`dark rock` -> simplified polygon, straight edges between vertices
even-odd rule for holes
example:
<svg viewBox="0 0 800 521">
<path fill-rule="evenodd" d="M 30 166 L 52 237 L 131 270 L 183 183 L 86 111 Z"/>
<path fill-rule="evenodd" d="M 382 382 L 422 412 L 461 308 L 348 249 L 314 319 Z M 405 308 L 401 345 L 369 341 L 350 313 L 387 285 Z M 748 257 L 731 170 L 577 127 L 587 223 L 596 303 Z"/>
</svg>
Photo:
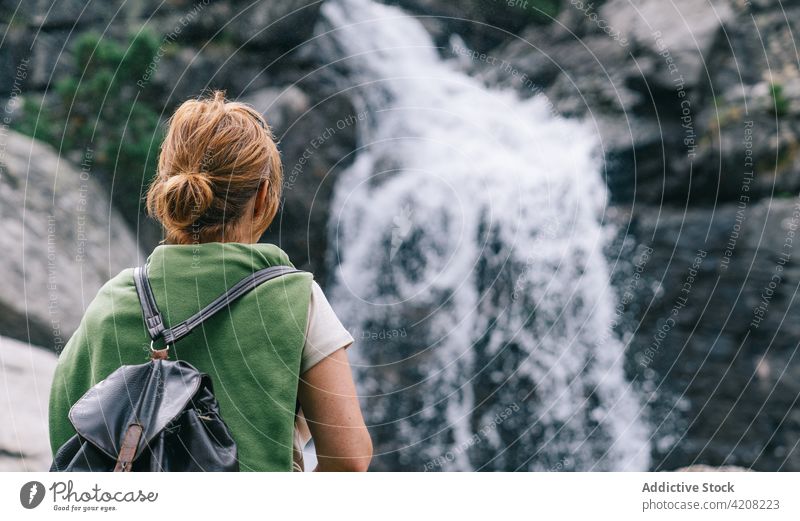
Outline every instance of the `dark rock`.
<svg viewBox="0 0 800 521">
<path fill-rule="evenodd" d="M 28 2 L 0 2 L 0 13 L 6 14 L 8 22 L 0 25 L 0 30 L 7 32 L 0 55 L 0 97 L 8 97 L 12 89 L 16 70 L 23 59 L 27 64 L 26 89 L 33 91 L 51 90 L 56 81 L 70 74 L 80 74 L 74 68 L 71 54 L 74 43 L 86 32 L 102 33 L 105 38 L 125 43 L 131 34 L 144 30 L 151 31 L 161 39 L 158 55 L 152 58 L 158 69 L 156 77 L 147 79 L 147 96 L 161 96 L 166 107 L 171 107 L 204 89 L 225 88 L 234 96 L 267 86 L 286 83 L 287 72 L 296 81 L 297 60 L 305 41 L 311 38 L 322 0 L 297 0 L 270 2 L 199 0 L 169 0 L 165 2 L 149 0 L 117 0 L 101 3 L 84 0 L 67 0 L 55 3 L 38 1 Z"/>
<path fill-rule="evenodd" d="M 141 25 L 157 24 L 156 20 L 173 15 L 175 19 L 179 18 L 182 9 L 200 9 L 211 0 L 202 0 L 195 2 L 188 0 L 114 0 L 103 2 L 84 0 L 62 0 L 54 2 L 47 0 L 20 1 L 14 0 L 0 0 L 0 19 L 8 22 L 0 30 L 10 29 L 3 43 L 3 61 L 12 56 L 11 63 L 2 63 L 4 74 L 0 75 L 0 82 L 6 82 L 21 59 L 29 60 L 28 89 L 43 90 L 67 74 L 72 73 L 70 59 L 71 46 L 83 33 L 91 31 L 119 38 L 125 37 L 133 30 L 138 30 Z M 1 84 L 0 96 L 6 96 L 9 90 Z"/>
<path fill-rule="evenodd" d="M 21 96 L 31 90 L 40 90 L 69 71 L 69 64 L 62 58 L 69 43 L 69 30 L 55 30 L 38 34 L 24 26 L 0 26 L 0 30 L 6 33 L 6 39 L 2 46 L 3 51 L 0 55 L 0 66 L 3 73 L 0 77 L 0 92 L 3 97 Z"/>
<path fill-rule="evenodd" d="M 657 0 L 638 0 L 632 4 L 627 0 L 611 0 L 598 9 L 599 17 L 607 20 L 610 27 L 619 28 L 631 47 L 636 49 L 636 59 L 647 73 L 646 77 L 652 88 L 674 90 L 675 69 L 684 78 L 687 84 L 694 86 L 702 83 L 706 67 L 704 63 L 717 39 L 721 36 L 721 29 L 733 20 L 733 11 L 725 0 L 698 2 L 691 0 L 677 0 L 666 4 Z M 663 59 L 665 50 L 669 52 L 672 62 Z M 648 62 L 645 67 L 640 64 Z"/>
<path fill-rule="evenodd" d="M 269 83 L 268 75 L 264 70 L 263 61 L 247 53 L 238 51 L 230 45 L 213 43 L 202 47 L 175 45 L 174 50 L 161 60 L 148 88 L 152 88 L 154 94 L 169 111 L 175 108 L 187 99 L 194 98 L 207 91 L 218 89 L 225 90 L 228 97 L 234 99 L 240 97 L 244 91 L 268 87 Z"/>
<path fill-rule="evenodd" d="M 638 207 L 636 213 L 616 216 L 620 223 L 630 226 L 627 246 L 616 245 L 621 257 L 631 259 L 630 264 L 616 263 L 615 281 L 621 295 L 627 288 L 636 296 L 626 305 L 625 335 L 631 335 L 627 351 L 629 376 L 648 398 L 653 432 L 653 470 L 662 470 L 700 463 L 712 465 L 735 465 L 758 470 L 800 470 L 800 455 L 796 442 L 800 426 L 800 416 L 794 413 L 800 390 L 800 367 L 795 358 L 800 330 L 800 306 L 796 297 L 800 282 L 796 234 L 800 225 L 800 199 L 778 199 L 764 201 L 721 204 L 713 210 Z M 639 256 L 644 248 L 649 252 L 644 263 Z M 633 272 L 642 274 L 632 284 Z"/>
<path fill-rule="evenodd" d="M 214 17 L 224 22 L 223 33 L 229 37 L 238 45 L 269 51 L 272 55 L 277 56 L 304 43 L 311 37 L 323 0 L 289 0 L 258 2 L 247 0 L 235 0 L 224 6 L 226 13 Z"/>
</svg>

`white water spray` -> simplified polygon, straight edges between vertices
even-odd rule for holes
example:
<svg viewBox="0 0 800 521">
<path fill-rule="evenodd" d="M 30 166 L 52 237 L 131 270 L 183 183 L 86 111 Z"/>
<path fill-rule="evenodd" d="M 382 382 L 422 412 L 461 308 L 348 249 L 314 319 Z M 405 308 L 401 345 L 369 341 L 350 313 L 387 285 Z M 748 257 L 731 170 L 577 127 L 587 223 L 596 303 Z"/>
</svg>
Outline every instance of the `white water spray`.
<svg viewBox="0 0 800 521">
<path fill-rule="evenodd" d="M 623 374 L 623 345 L 609 332 L 614 316 L 614 297 L 603 252 L 607 233 L 601 223 L 607 195 L 592 126 L 554 116 L 543 95 L 523 100 L 513 91 L 489 89 L 442 58 L 420 23 L 400 10 L 365 0 L 332 0 L 325 3 L 320 46 L 344 89 L 369 117 L 361 129 L 361 146 L 354 164 L 341 176 L 335 191 L 330 224 L 335 282 L 330 295 L 337 311 L 357 339 L 352 353 L 366 416 L 376 442 L 377 469 L 458 470 L 491 469 L 518 470 L 646 470 L 649 460 L 648 432 L 638 418 L 639 404 Z"/>
</svg>

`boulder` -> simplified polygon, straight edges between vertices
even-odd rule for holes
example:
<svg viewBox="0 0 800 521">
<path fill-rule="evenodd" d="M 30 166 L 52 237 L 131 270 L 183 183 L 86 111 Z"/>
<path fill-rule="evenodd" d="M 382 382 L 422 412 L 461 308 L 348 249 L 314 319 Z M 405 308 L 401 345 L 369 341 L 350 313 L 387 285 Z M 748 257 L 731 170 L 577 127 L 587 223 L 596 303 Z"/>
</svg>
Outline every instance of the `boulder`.
<svg viewBox="0 0 800 521">
<path fill-rule="evenodd" d="M 4 282 L 0 287 L 0 333 L 59 351 L 79 324 L 84 310 L 102 284 L 123 269 L 143 262 L 144 258 L 134 235 L 117 212 L 109 205 L 108 193 L 93 179 L 92 166 L 93 151 L 87 150 L 77 167 L 62 157 L 53 148 L 14 132 L 9 132 L 0 138 L 0 218 L 2 223 L 0 273 Z"/>
<path fill-rule="evenodd" d="M 692 0 L 676 0 L 666 3 L 656 0 L 611 0 L 598 9 L 599 19 L 607 20 L 609 27 L 618 28 L 632 47 L 637 47 L 637 65 L 647 71 L 647 80 L 655 87 L 668 90 L 674 89 L 675 70 L 690 85 L 701 84 L 707 67 L 705 63 L 722 28 L 733 20 L 733 10 L 726 0 L 718 0 L 699 2 Z M 662 54 L 667 50 L 674 66 L 670 71 L 670 64 Z"/>
<path fill-rule="evenodd" d="M 57 358 L 55 354 L 50 351 L 5 337 L 0 337 L 0 388 L 4 390 L 0 395 L 0 416 L 3 420 L 0 430 L 0 471 L 47 471 L 52 461 L 48 430 L 48 406 L 50 389 Z"/>
<path fill-rule="evenodd" d="M 213 43 L 206 45 L 187 44 L 181 45 L 175 44 L 169 45 L 170 52 L 165 54 L 159 62 L 156 70 L 146 85 L 147 91 L 164 105 L 166 115 L 187 99 L 195 98 L 204 92 L 217 89 L 224 90 L 229 98 L 236 98 L 246 91 L 257 90 L 269 86 L 270 80 L 269 75 L 264 73 L 264 62 L 260 58 L 239 50 L 227 43 Z"/>
</svg>

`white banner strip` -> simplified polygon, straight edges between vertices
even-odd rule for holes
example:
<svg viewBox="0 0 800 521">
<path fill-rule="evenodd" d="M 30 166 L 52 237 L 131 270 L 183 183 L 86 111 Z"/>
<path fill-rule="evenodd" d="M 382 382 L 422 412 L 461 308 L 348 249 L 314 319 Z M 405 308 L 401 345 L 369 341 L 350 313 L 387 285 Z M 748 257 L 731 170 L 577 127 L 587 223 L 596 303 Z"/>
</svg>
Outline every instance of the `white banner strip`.
<svg viewBox="0 0 800 521">
<path fill-rule="evenodd" d="M 795 473 L 512 473 L 278 474 L 84 474 L 0 473 L 0 520 L 101 518 L 110 520 L 175 519 L 210 519 L 228 521 L 259 519 L 390 520 L 429 519 L 499 520 L 506 519 L 576 519 L 651 519 L 698 519 L 707 520 L 800 519 L 799 494 L 800 477 Z"/>
</svg>

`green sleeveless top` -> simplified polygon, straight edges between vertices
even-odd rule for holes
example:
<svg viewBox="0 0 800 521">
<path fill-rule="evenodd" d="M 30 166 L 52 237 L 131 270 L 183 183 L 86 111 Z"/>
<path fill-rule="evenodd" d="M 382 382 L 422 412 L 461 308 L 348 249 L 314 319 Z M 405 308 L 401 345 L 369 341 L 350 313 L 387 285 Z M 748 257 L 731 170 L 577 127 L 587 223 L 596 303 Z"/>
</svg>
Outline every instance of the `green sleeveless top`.
<svg viewBox="0 0 800 521">
<path fill-rule="evenodd" d="M 237 443 L 241 471 L 292 471 L 292 446 L 297 388 L 310 299 L 312 275 L 304 273 L 284 276 L 262 284 L 213 317 L 191 334 L 170 348 L 170 360 L 181 359 L 210 375 L 223 418 Z M 53 453 L 75 433 L 68 418 L 68 410 L 88 389 L 122 365 L 147 363 L 149 356 L 150 339 L 146 330 L 133 279 L 133 269 L 126 269 L 104 285 L 88 307 L 79 327 L 66 345 L 59 358 L 50 395 L 49 420 L 50 440 Z M 156 301 L 167 326 L 176 324 L 197 312 L 244 277 L 260 269 L 277 265 L 292 266 L 285 253 L 276 246 L 267 244 L 206 243 L 194 245 L 161 245 L 148 258 L 148 273 Z"/>
</svg>

